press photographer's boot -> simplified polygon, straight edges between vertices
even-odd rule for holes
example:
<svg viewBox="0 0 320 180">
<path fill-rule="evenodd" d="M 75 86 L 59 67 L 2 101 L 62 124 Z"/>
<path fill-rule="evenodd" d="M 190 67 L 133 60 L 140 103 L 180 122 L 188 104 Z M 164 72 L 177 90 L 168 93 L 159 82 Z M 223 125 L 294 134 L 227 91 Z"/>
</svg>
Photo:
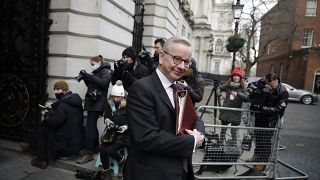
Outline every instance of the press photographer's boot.
<svg viewBox="0 0 320 180">
<path fill-rule="evenodd" d="M 88 152 L 88 153 L 82 156 L 81 158 L 76 161 L 78 164 L 84 164 L 89 162 L 93 160 L 94 160 L 92 152 Z"/>
<path fill-rule="evenodd" d="M 48 166 L 48 162 L 46 161 L 41 161 L 37 159 L 33 159 L 31 162 L 31 165 L 37 167 L 41 169 L 46 169 Z"/>
<path fill-rule="evenodd" d="M 112 169 L 110 169 L 104 170 L 104 168 L 101 172 L 101 180 L 112 180 Z"/>
<path fill-rule="evenodd" d="M 118 162 L 119 171 L 118 172 L 118 177 L 121 178 L 123 177 L 123 171 L 125 163 L 125 157 L 123 157 L 121 161 Z"/>
</svg>

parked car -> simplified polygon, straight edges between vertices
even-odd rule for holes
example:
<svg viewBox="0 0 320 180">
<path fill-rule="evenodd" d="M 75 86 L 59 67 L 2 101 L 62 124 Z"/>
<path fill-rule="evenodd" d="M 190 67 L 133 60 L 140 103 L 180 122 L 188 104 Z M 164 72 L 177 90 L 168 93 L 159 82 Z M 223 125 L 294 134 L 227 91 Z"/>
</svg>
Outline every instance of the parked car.
<svg viewBox="0 0 320 180">
<path fill-rule="evenodd" d="M 301 89 L 297 89 L 285 83 L 281 83 L 284 85 L 288 92 L 289 96 L 289 101 L 293 101 L 300 102 L 304 104 L 312 104 L 318 102 L 318 94 L 314 93 L 313 92 Z M 245 81 L 248 83 L 256 81 L 262 78 L 260 77 L 247 77 Z"/>
<path fill-rule="evenodd" d="M 289 94 L 289 100 L 294 101 L 300 102 L 304 104 L 310 104 L 318 102 L 318 94 L 314 93 L 313 92 L 301 89 L 297 89 L 285 83 L 282 83 L 286 88 Z"/>
</svg>

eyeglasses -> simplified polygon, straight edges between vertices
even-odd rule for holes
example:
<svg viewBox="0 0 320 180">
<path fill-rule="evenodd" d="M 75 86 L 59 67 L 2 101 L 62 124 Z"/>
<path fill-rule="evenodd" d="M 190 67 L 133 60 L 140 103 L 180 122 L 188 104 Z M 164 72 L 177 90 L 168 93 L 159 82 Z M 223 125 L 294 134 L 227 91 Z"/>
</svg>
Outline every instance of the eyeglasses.
<svg viewBox="0 0 320 180">
<path fill-rule="evenodd" d="M 172 56 L 173 60 L 173 63 L 177 65 L 179 65 L 183 60 L 184 64 L 184 67 L 188 68 L 189 66 L 190 68 L 191 62 L 190 60 L 184 60 L 180 57 L 179 56 L 175 56 L 165 51 L 163 51 L 164 53 L 169 55 Z"/>
</svg>

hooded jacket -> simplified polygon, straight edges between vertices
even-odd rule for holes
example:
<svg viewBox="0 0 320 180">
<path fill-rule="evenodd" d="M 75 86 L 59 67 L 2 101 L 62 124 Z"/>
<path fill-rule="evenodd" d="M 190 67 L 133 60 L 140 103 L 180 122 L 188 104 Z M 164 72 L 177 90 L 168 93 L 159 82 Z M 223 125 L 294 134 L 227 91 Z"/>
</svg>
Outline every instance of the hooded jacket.
<svg viewBox="0 0 320 180">
<path fill-rule="evenodd" d="M 108 90 L 111 78 L 110 72 L 111 72 L 110 68 L 110 64 L 106 63 L 104 63 L 97 69 L 92 72 L 92 74 L 87 74 L 84 80 L 87 87 L 88 87 L 87 92 L 85 96 L 85 104 L 84 109 L 87 111 L 99 111 L 102 113 L 104 110 L 106 105 Z M 97 97 L 92 97 L 93 95 L 94 93 Z"/>
<path fill-rule="evenodd" d="M 49 112 L 47 117 L 44 122 L 54 134 L 53 140 L 50 141 L 51 145 L 50 148 L 53 148 L 53 151 L 57 153 L 61 156 L 65 156 L 76 155 L 80 151 L 83 138 L 82 135 L 84 117 L 83 116 L 83 112 L 82 101 L 79 95 L 75 93 L 69 91 L 59 100 L 51 105 L 52 111 Z"/>
</svg>

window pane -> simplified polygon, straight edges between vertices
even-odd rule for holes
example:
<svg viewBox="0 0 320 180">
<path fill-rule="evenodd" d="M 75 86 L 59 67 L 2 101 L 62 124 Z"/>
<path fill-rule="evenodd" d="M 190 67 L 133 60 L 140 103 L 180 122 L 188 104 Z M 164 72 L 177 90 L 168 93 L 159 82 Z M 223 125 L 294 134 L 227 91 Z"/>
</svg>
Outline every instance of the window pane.
<svg viewBox="0 0 320 180">
<path fill-rule="evenodd" d="M 305 28 L 303 37 L 302 42 L 302 47 L 311 47 L 312 42 L 313 30 L 311 29 L 306 29 Z"/>
<path fill-rule="evenodd" d="M 307 3 L 306 7 L 306 11 L 305 16 L 316 16 L 317 0 L 308 0 Z"/>
</svg>

